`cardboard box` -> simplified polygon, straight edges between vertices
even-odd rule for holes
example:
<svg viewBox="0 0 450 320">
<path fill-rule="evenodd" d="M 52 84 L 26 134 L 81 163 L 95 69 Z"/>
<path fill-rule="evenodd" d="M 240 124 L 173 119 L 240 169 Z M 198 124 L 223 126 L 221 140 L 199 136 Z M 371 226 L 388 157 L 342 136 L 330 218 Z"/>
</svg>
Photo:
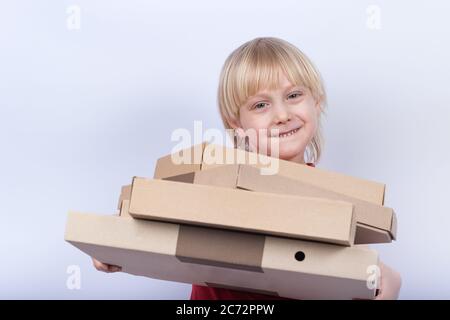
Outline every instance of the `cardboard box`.
<svg viewBox="0 0 450 320">
<path fill-rule="evenodd" d="M 129 200 L 125 199 L 123 200 L 122 201 L 121 207 L 120 209 L 119 216 L 124 217 L 132 218 L 130 214 L 129 213 Z"/>
<path fill-rule="evenodd" d="M 207 185 L 271 193 L 296 195 L 310 197 L 314 197 L 345 201 L 353 204 L 355 217 L 357 223 L 356 232 L 355 244 L 383 243 L 390 242 L 396 239 L 397 226 L 396 217 L 394 210 L 390 208 L 378 205 L 321 188 L 300 181 L 277 175 L 261 175 L 259 169 L 245 164 L 232 165 L 222 166 L 210 169 L 164 178 L 166 180 Z"/>
<path fill-rule="evenodd" d="M 121 187 L 121 191 L 118 203 L 118 210 L 121 210 L 121 207 L 123 200 L 129 200 L 131 195 L 131 183 L 130 185 L 126 185 Z"/>
<path fill-rule="evenodd" d="M 162 180 L 135 177 L 132 184 L 129 211 L 131 217 L 205 226 L 259 233 L 294 238 L 331 243 L 349 246 L 354 243 L 356 224 L 353 213 L 353 204 L 342 201 L 258 192 L 249 192 L 219 187 Z"/>
<path fill-rule="evenodd" d="M 225 165 L 226 164 L 246 164 L 254 166 L 260 169 L 262 174 L 272 174 L 276 172 L 276 175 L 283 176 L 321 188 L 378 205 L 384 205 L 385 185 L 381 183 L 370 181 L 305 165 L 266 156 L 259 154 L 212 144 L 202 143 L 158 159 L 154 174 L 154 178 L 159 179 L 184 174 L 190 175 L 194 172 Z"/>
<path fill-rule="evenodd" d="M 357 246 L 347 247 L 226 230 L 110 216 L 104 216 L 71 212 L 68 216 L 65 235 L 65 240 L 89 255 L 105 263 L 122 266 L 122 272 L 159 279 L 262 293 L 297 299 L 373 299 L 376 288 L 369 289 L 367 284 L 371 279 L 370 268 L 379 264 L 376 251 Z"/>
</svg>

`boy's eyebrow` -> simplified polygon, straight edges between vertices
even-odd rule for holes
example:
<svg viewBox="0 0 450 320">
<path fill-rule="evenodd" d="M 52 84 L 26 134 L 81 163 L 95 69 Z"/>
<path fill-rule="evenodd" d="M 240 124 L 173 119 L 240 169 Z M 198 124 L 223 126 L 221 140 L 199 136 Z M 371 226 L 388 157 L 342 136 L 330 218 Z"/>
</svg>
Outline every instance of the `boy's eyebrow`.
<svg viewBox="0 0 450 320">
<path fill-rule="evenodd" d="M 289 85 L 285 87 L 284 90 L 285 91 L 287 91 L 297 86 L 294 85 Z"/>
</svg>

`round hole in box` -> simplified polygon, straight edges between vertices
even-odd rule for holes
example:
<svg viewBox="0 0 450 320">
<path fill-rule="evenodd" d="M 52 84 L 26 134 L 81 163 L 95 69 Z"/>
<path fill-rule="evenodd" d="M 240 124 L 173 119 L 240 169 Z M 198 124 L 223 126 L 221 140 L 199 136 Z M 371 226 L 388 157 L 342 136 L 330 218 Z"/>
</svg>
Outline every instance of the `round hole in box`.
<svg viewBox="0 0 450 320">
<path fill-rule="evenodd" d="M 305 255 L 304 252 L 300 251 L 299 251 L 295 253 L 295 259 L 298 261 L 303 261 L 305 259 Z"/>
</svg>

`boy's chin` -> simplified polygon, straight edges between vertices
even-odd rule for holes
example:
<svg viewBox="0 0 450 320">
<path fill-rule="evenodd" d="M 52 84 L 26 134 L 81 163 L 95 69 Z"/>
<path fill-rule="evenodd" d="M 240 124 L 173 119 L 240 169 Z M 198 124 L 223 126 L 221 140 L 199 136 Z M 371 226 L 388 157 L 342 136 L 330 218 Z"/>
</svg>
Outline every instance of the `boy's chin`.
<svg viewBox="0 0 450 320">
<path fill-rule="evenodd" d="M 284 160 L 293 160 L 299 162 L 304 162 L 304 154 L 306 146 L 296 141 L 293 142 L 280 143 L 278 147 L 278 152 L 279 153 L 275 154 L 275 150 L 271 150 L 270 145 L 268 143 L 269 148 L 268 152 L 262 151 L 264 150 L 259 150 L 260 153 L 267 154 L 274 157 Z"/>
</svg>

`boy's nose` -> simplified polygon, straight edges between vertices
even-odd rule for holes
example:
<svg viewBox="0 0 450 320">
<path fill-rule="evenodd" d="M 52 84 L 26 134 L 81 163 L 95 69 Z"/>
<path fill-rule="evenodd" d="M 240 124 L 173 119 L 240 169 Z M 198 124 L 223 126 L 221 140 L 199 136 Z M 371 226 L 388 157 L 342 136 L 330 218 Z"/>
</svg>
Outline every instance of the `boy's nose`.
<svg viewBox="0 0 450 320">
<path fill-rule="evenodd" d="M 278 104 L 273 107 L 274 112 L 274 122 L 278 124 L 279 123 L 283 123 L 289 121 L 291 117 L 290 113 L 287 107 L 288 106 L 286 106 L 282 104 Z"/>
</svg>

